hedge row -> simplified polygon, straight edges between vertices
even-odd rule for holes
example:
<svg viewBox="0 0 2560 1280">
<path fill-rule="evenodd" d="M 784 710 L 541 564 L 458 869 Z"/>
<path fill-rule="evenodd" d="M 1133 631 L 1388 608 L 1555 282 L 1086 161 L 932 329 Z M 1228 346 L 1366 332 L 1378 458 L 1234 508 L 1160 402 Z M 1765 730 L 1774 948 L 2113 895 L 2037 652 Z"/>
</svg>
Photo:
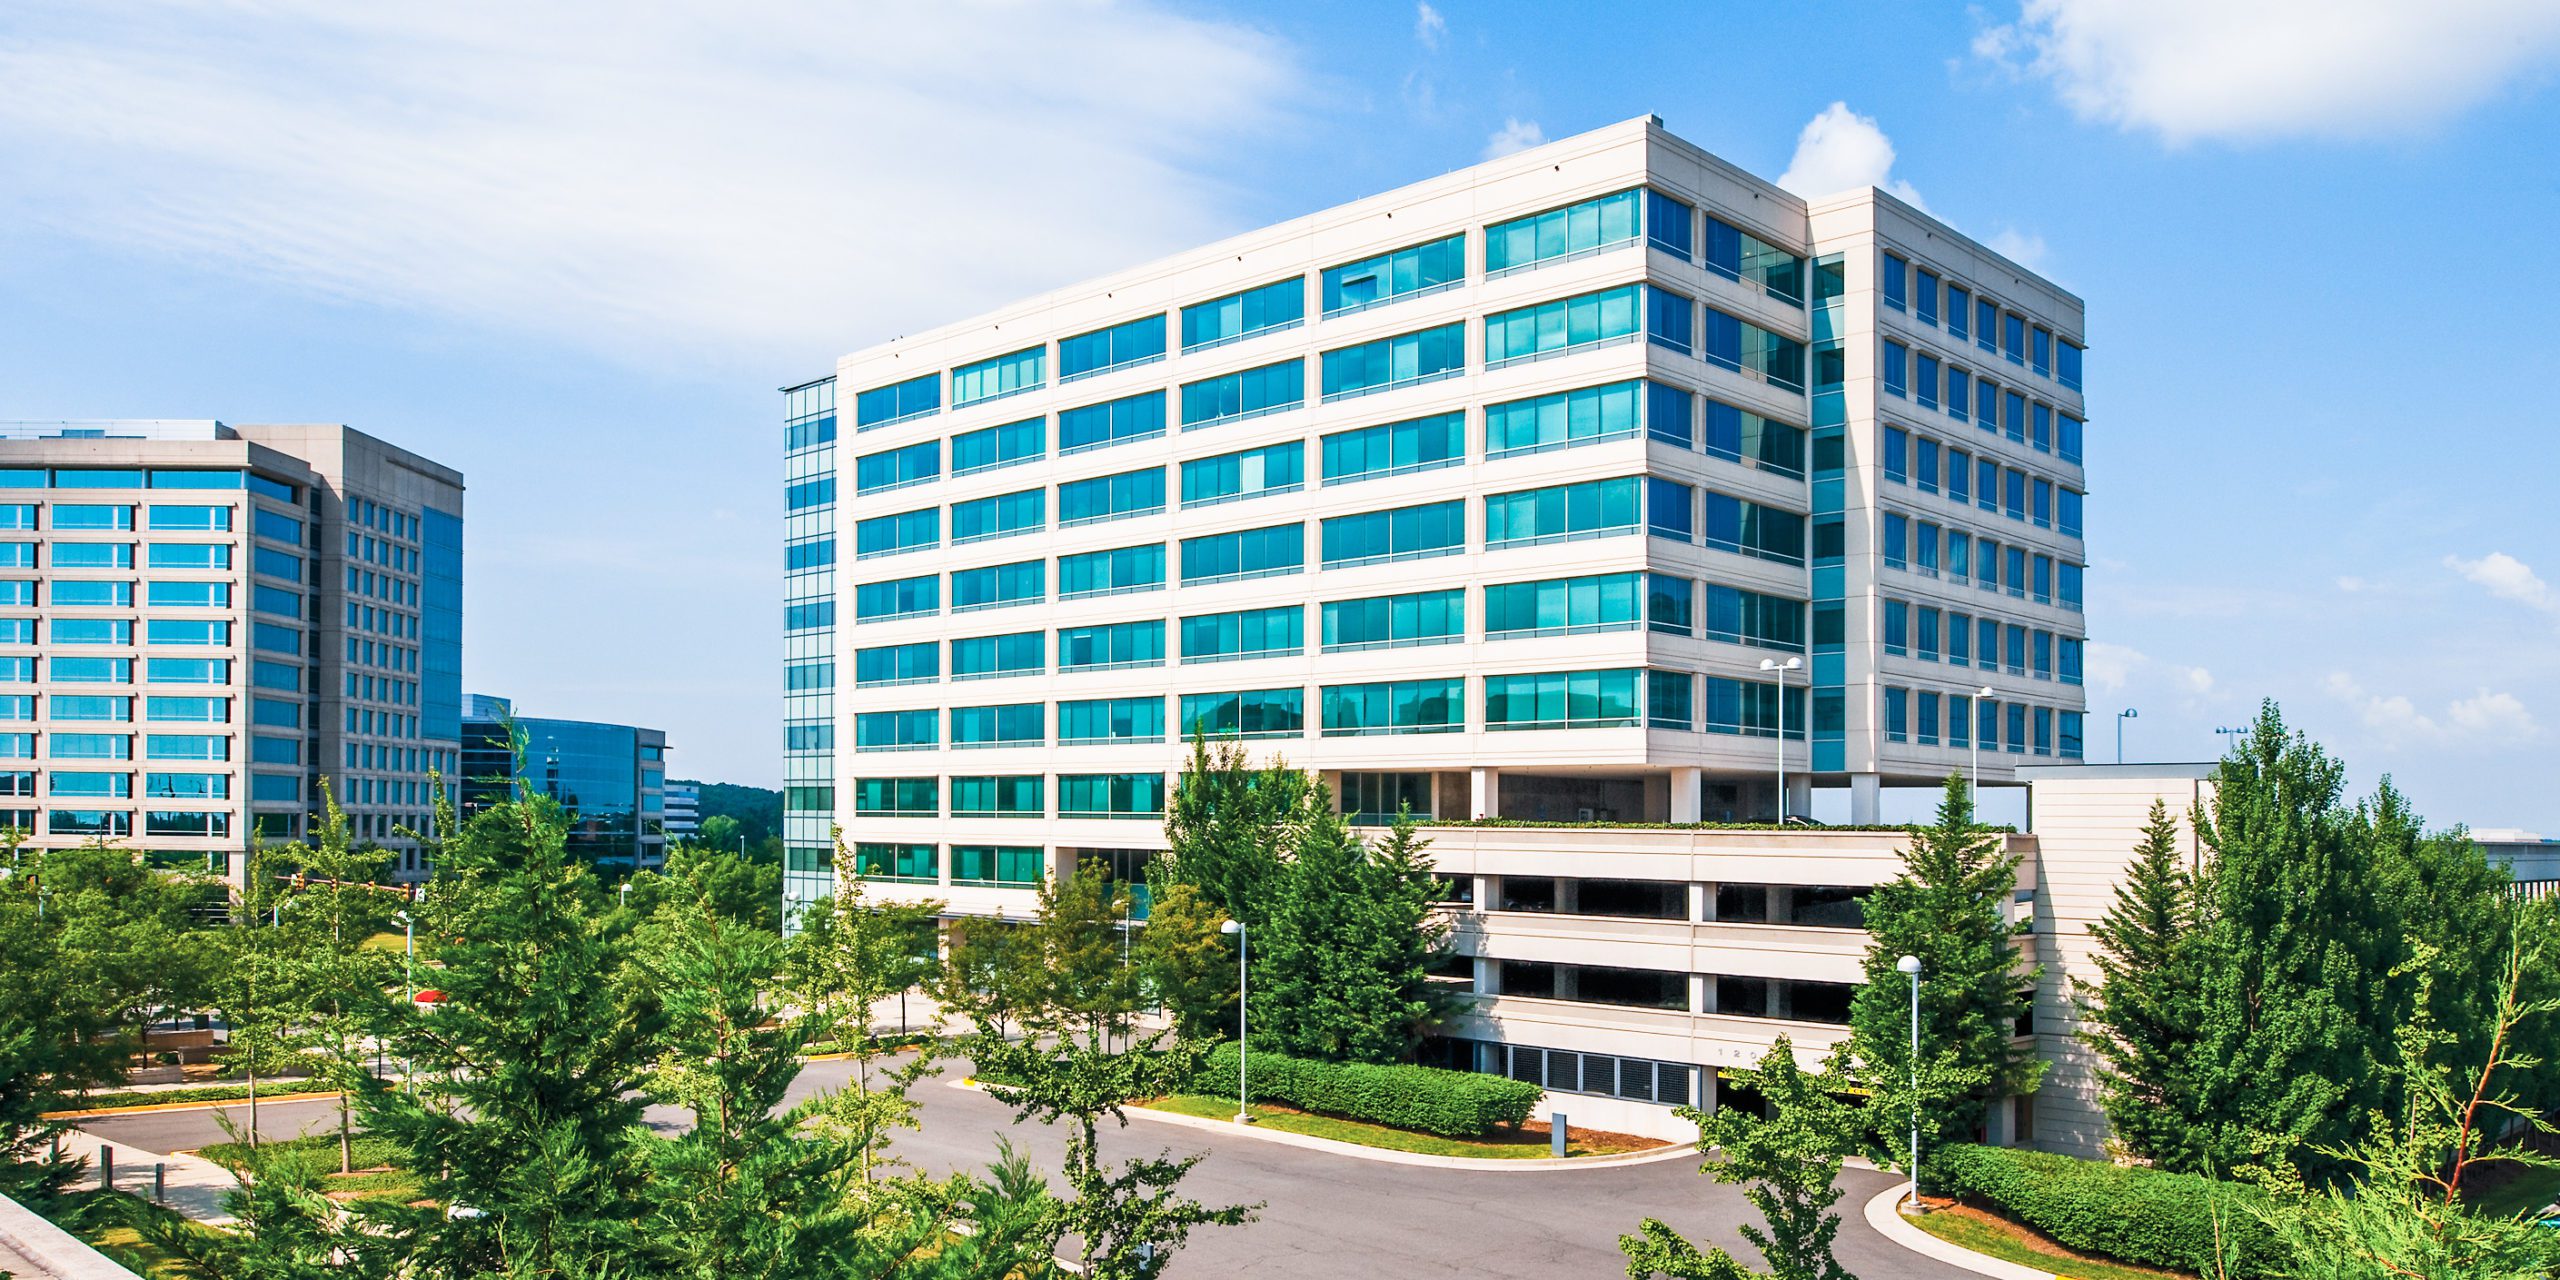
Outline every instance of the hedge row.
<svg viewBox="0 0 2560 1280">
<path fill-rule="evenodd" d="M 1309 1111 L 1453 1138 L 1480 1138 L 1499 1126 L 1516 1126 L 1529 1118 L 1542 1091 L 1538 1086 L 1497 1076 L 1410 1065 L 1338 1064 L 1255 1050 L 1247 1057 L 1248 1087 L 1254 1099 L 1282 1103 Z M 1213 1050 L 1192 1083 L 1194 1091 L 1214 1096 L 1233 1092 L 1237 1083 L 1237 1046 L 1230 1041 Z"/>
<path fill-rule="evenodd" d="M 133 1090 L 102 1092 L 83 1097 L 71 1096 L 64 1101 L 65 1110 L 91 1110 L 182 1103 L 216 1102 L 246 1100 L 250 1090 L 244 1082 L 157 1090 Z M 261 1079 L 257 1088 L 261 1098 L 329 1090 L 330 1086 L 324 1082 L 296 1077 L 280 1079 Z"/>
<path fill-rule="evenodd" d="M 2282 1246 L 2261 1216 L 2268 1202 L 2257 1188 L 2207 1178 L 2014 1149 L 1961 1145 L 1944 1148 L 1922 1174 L 1932 1189 L 1998 1213 L 2042 1233 L 2072 1250 L 2121 1261 L 2243 1280 L 2274 1280 L 2292 1271 Z"/>
</svg>

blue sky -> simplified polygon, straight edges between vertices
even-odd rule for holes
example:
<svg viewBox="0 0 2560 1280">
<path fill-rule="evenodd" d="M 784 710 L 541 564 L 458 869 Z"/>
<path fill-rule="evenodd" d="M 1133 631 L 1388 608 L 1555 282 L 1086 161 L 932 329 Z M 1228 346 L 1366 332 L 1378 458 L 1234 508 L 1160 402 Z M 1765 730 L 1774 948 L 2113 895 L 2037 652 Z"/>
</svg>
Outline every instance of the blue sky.
<svg viewBox="0 0 2560 1280">
<path fill-rule="evenodd" d="M 2089 302 L 2091 758 L 2110 758 L 2114 712 L 2129 706 L 2132 759 L 2201 759 L 2266 696 L 2350 761 L 2360 788 L 2388 771 L 2434 822 L 2560 830 L 2560 551 L 2548 398 L 2560 277 L 2560 8 L 2530 0 L 1988 0 L 1983 4 L 1607 5 L 1325 2 L 1240 6 L 731 3 L 682 12 L 605 4 L 26 3 L 0 23 L 0 417 L 174 417 L 347 422 L 463 468 L 471 480 L 465 683 L 545 714 L 639 721 L 670 730 L 682 774 L 771 785 L 779 774 L 779 385 L 829 373 L 836 354 L 1080 277 L 1645 112 L 1750 171 L 1832 187 L 1879 181 L 2076 290 Z"/>
</svg>

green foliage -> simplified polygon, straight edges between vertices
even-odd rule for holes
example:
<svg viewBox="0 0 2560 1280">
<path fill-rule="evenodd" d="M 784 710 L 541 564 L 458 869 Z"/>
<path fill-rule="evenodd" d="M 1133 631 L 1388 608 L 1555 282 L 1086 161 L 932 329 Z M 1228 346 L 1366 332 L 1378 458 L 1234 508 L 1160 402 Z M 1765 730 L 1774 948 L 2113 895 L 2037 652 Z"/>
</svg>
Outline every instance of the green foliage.
<svg viewBox="0 0 2560 1280">
<path fill-rule="evenodd" d="M 2015 1026 L 2030 1006 L 2026 994 L 2042 970 L 2022 963 L 2002 911 L 2013 896 L 2020 857 L 2005 852 L 2002 840 L 1973 822 L 1972 798 L 1962 776 L 1948 778 L 1935 825 L 1912 830 L 1901 876 L 1875 887 L 1864 902 L 1869 940 L 1864 975 L 1851 1007 L 1851 1036 L 1834 1052 L 1833 1071 L 1866 1085 L 1874 1094 L 1866 1113 L 1880 1128 L 1870 1152 L 1879 1162 L 1902 1168 L 1909 1158 L 1901 1136 L 1910 1116 L 1920 1116 L 1923 1148 L 1968 1139 L 1982 1124 L 1993 1101 L 2034 1091 L 2045 1065 L 2015 1043 Z M 1906 954 L 1921 960 L 1919 1055 L 1914 1089 L 1909 985 L 1896 964 Z"/>
<path fill-rule="evenodd" d="M 1985 1208 L 2041 1232 L 2072 1250 L 2122 1261 L 2238 1280 L 2278 1280 L 2292 1274 L 2292 1256 L 2267 1220 L 2279 1204 L 2259 1188 L 2194 1175 L 2088 1161 L 2025 1150 L 1956 1144 L 1941 1148 L 1922 1165 L 1926 1188 Z"/>
<path fill-rule="evenodd" d="M 1253 1100 L 1282 1103 L 1309 1111 L 1453 1138 L 1480 1138 L 1503 1126 L 1516 1126 L 1528 1120 L 1544 1091 L 1534 1084 L 1481 1073 L 1451 1071 L 1408 1064 L 1342 1063 L 1295 1057 L 1254 1047 L 1246 1056 L 1247 1088 Z M 1237 1046 L 1227 1041 L 1209 1051 L 1183 1091 L 1214 1096 L 1234 1094 L 1237 1084 Z"/>
<path fill-rule="evenodd" d="M 858 875 L 839 874 L 837 892 L 802 912 L 799 931 L 780 950 L 779 980 L 787 1001 L 801 1011 L 799 1043 L 822 1041 L 851 1060 L 854 1070 L 848 1087 L 828 1095 L 807 1117 L 826 1135 L 850 1146 L 863 1181 L 870 1182 L 883 1162 L 891 1133 L 918 1127 L 907 1089 L 936 1070 L 934 1058 L 926 1053 L 899 1060 L 909 1036 L 885 1037 L 872 1020 L 875 1006 L 910 989 L 932 972 L 935 902 L 872 904 Z M 837 834 L 839 868 L 853 865 Z"/>
<path fill-rule="evenodd" d="M 1170 1014 L 1176 1034 L 1185 1039 L 1213 1040 L 1234 1030 L 1238 975 L 1234 943 L 1220 931 L 1228 918 L 1197 886 L 1173 883 L 1154 893 L 1146 926 L 1137 937 L 1137 960 L 1143 985 Z"/>
<path fill-rule="evenodd" d="M 1818 1079 L 1800 1070 L 1790 1040 L 1782 1034 L 1742 1082 L 1769 1102 L 1771 1114 L 1766 1118 L 1735 1108 L 1708 1114 L 1683 1106 L 1678 1114 L 1700 1126 L 1699 1151 L 1723 1156 L 1703 1165 L 1700 1171 L 1722 1183 L 1749 1187 L 1745 1193 L 1767 1226 L 1740 1223 L 1740 1232 L 1765 1257 L 1770 1280 L 1853 1280 L 1832 1254 L 1841 1219 L 1828 1211 L 1841 1195 L 1834 1182 L 1844 1159 L 1857 1146 L 1858 1122 L 1852 1108 L 1822 1090 Z M 1657 1272 L 1674 1277 L 1725 1280 L 1751 1274 L 1719 1247 L 1703 1253 L 1659 1220 L 1647 1218 L 1636 1235 L 1620 1237 L 1620 1249 L 1629 1258 L 1627 1274 L 1639 1280 Z"/>
<path fill-rule="evenodd" d="M 1034 1024 L 1038 1030 L 1096 1036 L 1126 1020 L 1139 1006 L 1139 981 L 1134 959 L 1134 940 L 1125 925 L 1133 906 L 1129 887 L 1110 878 L 1100 866 L 1082 866 L 1072 876 L 1044 883 L 1039 890 L 1037 922 L 1021 936 L 1031 945 L 1029 972 L 1034 981 L 1029 1004 L 1043 1014 Z"/>
<path fill-rule="evenodd" d="M 1311 778 L 1279 761 L 1255 768 L 1242 745 L 1223 740 L 1213 748 L 1195 731 L 1191 761 L 1180 776 L 1166 815 L 1167 851 L 1150 865 L 1150 880 L 1158 889 L 1184 883 L 1201 891 L 1216 908 L 1254 928 L 1264 922 L 1284 861 L 1316 809 Z"/>
<path fill-rule="evenodd" d="M 699 834 L 695 843 L 707 848 L 722 848 L 736 853 L 738 836 L 745 836 L 750 857 L 772 862 L 763 854 L 769 844 L 778 847 L 782 827 L 783 795 L 776 790 L 727 783 L 695 782 L 699 789 Z M 724 824 L 715 829 L 715 821 Z"/>
<path fill-rule="evenodd" d="M 781 934 L 781 873 L 778 863 L 762 862 L 738 855 L 734 843 L 724 846 L 707 842 L 679 844 L 670 849 L 663 869 L 639 871 L 630 877 L 621 905 L 644 917 L 655 912 L 662 903 L 694 895 L 696 886 L 709 895 L 713 908 L 738 925 Z"/>
<path fill-rule="evenodd" d="M 2193 882 L 2179 853 L 2175 820 L 2162 803 L 2155 800 L 2132 860 L 2104 920 L 2092 928 L 2102 983 L 2084 999 L 2085 1040 L 2099 1056 L 2102 1100 L 2114 1138 L 2131 1156 L 2172 1169 L 2200 1169 L 2205 1158 L 2205 1135 L 2198 1131 L 2195 1080 L 2201 985 L 2197 939 L 2199 928 Z"/>
<path fill-rule="evenodd" d="M 1408 820 L 1380 851 L 1370 849 L 1346 827 L 1317 786 L 1295 850 L 1280 876 L 1266 920 L 1251 927 L 1250 1037 L 1289 1055 L 1327 1060 L 1384 1063 L 1405 1060 L 1444 1004 L 1428 977 L 1429 961 L 1445 943 L 1446 930 L 1429 913 L 1438 894 Z"/>
<path fill-rule="evenodd" d="M 58 1192 L 77 1171 L 77 1162 L 51 1160 L 52 1142 L 64 1125 L 42 1119 L 43 1113 L 66 1108 L 71 1092 L 122 1079 L 122 1051 L 114 1035 L 115 999 L 78 954 L 65 949 L 61 915 L 37 910 L 36 856 L 21 856 L 22 835 L 12 830 L 0 839 L 0 859 L 12 875 L 0 884 L 0 1041 L 0 1191 L 21 1199 L 45 1199 Z"/>
<path fill-rule="evenodd" d="M 216 952 L 215 938 L 197 918 L 197 907 L 221 901 L 220 884 L 201 876 L 153 870 L 130 851 L 100 841 L 32 856 L 26 866 L 40 882 L 49 926 L 59 931 L 58 947 L 75 960 L 85 999 L 99 1002 L 114 1022 L 132 1029 L 136 1053 L 148 1053 L 148 1024 L 171 1011 L 200 1006 Z"/>
<path fill-rule="evenodd" d="M 237 1140 L 229 1148 L 241 1185 L 225 1197 L 225 1208 L 237 1221 L 228 1229 L 212 1229 L 170 1215 L 145 1212 L 140 1202 L 131 1202 L 133 1224 L 148 1242 L 179 1262 L 184 1274 L 210 1280 L 385 1280 L 399 1273 L 397 1248 L 365 1231 L 325 1195 L 321 1159 L 301 1143 L 271 1144 L 263 1150 Z"/>
</svg>

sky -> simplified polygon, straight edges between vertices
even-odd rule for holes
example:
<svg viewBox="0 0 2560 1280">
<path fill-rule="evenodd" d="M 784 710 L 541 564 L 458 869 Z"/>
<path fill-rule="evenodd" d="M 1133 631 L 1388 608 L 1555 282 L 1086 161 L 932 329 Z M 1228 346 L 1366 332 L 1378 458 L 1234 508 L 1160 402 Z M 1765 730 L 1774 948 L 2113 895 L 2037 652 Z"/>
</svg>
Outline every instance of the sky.
<svg viewBox="0 0 2560 1280">
<path fill-rule="evenodd" d="M 2387 773 L 2434 824 L 2560 830 L 2560 526 L 2548 379 L 2560 366 L 2560 4 L 2535 0 L 1989 0 L 1968 4 L 1138 3 L 435 3 L 13 0 L 0 27 L 0 418 L 154 417 L 347 422 L 467 473 L 466 684 L 540 714 L 664 727 L 678 775 L 772 786 L 780 776 L 780 386 L 830 374 L 837 355 L 1034 292 L 1648 112 L 1697 145 L 1808 194 L 1882 185 L 2076 292 L 2088 302 L 2089 759 L 2111 761 L 2119 710 L 2128 760 L 2207 760 L 2265 698 L 2346 761 L 2360 792 Z"/>
</svg>

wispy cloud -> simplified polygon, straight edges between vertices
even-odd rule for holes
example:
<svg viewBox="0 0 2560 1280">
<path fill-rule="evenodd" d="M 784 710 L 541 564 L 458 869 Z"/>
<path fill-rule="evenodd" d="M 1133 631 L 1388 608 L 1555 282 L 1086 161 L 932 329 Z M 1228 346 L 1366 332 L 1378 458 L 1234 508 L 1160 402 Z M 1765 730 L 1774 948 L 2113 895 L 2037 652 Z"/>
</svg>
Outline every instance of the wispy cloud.
<svg viewBox="0 0 2560 1280">
<path fill-rule="evenodd" d="M 1228 147 L 1282 124 L 1302 83 L 1292 52 L 1258 32 L 1137 0 L 1054 6 L 954 2 L 847 9 L 806 0 L 751 0 L 710 11 L 588 1 L 526 6 L 479 0 L 423 5 L 141 3 L 121 8 L 39 0 L 14 7 L 0 65 L 0 165 L 21 177 L 0 189 L 0 217 L 330 295 L 412 307 L 620 348 L 754 350 L 819 335 L 839 349 L 882 337 L 877 316 L 939 319 L 1207 237 L 1230 224 L 1232 194 L 1208 175 Z"/>
<path fill-rule="evenodd" d="M 2200 698 L 2216 688 L 2215 678 L 2208 668 L 2162 661 L 2129 646 L 2092 640 L 2085 648 L 2085 683 L 2091 691 L 2110 695 L 2138 687 L 2156 689 L 2188 699 Z"/>
<path fill-rule="evenodd" d="M 2447 702 L 2441 716 L 2428 714 L 2408 694 L 2372 692 L 2347 672 L 2334 672 L 2325 683 L 2326 692 L 2355 712 L 2366 729 L 2388 746 L 2460 743 L 2475 747 L 2503 747 L 2531 741 L 2540 735 L 2541 727 L 2522 701 L 2511 693 L 2480 688 L 2471 696 Z"/>
<path fill-rule="evenodd" d="M 2473 561 L 2450 555 L 2445 557 L 2443 563 L 2462 577 L 2496 596 L 2544 613 L 2560 615 L 2560 591 L 2539 576 L 2531 566 L 2504 552 L 2494 552 Z"/>
<path fill-rule="evenodd" d="M 1418 0 L 1414 31 L 1415 39 L 1427 49 L 1437 51 L 1447 33 L 1447 22 L 1439 10 L 1425 0 Z"/>
<path fill-rule="evenodd" d="M 1874 118 L 1856 114 L 1844 102 L 1836 101 L 1804 125 L 1788 168 L 1779 176 L 1778 185 L 1805 197 L 1818 197 L 1871 186 L 1881 188 L 1915 206 L 1926 208 L 1914 187 L 1891 176 L 1896 150 Z"/>
<path fill-rule="evenodd" d="M 2032 269 L 2041 270 L 2048 255 L 2048 246 L 2043 237 L 2004 227 L 1988 241 L 1988 247 L 2014 262 Z"/>
<path fill-rule="evenodd" d="M 2024 0 L 2015 21 L 1984 27 L 1973 44 L 1977 55 L 2052 84 L 2059 97 L 2080 117 L 2156 134 L 2173 145 L 2202 139 L 2247 140 L 2289 136 L 2387 136 L 2427 126 L 2478 104 L 2526 72 L 2560 57 L 2560 6 L 2545 0 L 2250 0 Z"/>
<path fill-rule="evenodd" d="M 1503 126 L 1490 135 L 1483 151 L 1483 158 L 1489 160 L 1512 154 L 1544 143 L 1546 139 L 1541 127 L 1535 120 L 1525 121 L 1516 118 L 1507 118 Z"/>
</svg>

